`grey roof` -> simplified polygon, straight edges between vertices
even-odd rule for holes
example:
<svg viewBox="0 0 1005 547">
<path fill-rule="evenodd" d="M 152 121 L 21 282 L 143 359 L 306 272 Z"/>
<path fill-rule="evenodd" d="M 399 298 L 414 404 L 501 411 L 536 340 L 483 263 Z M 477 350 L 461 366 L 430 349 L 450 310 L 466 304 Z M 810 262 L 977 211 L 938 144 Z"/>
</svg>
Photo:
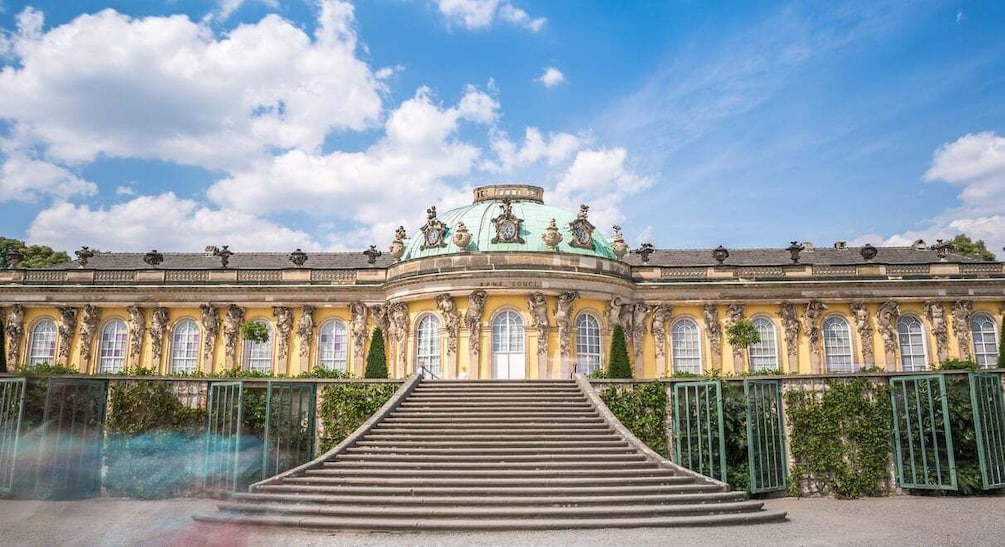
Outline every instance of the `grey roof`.
<svg viewBox="0 0 1005 547">
<path fill-rule="evenodd" d="M 392 262 L 391 256 L 385 254 L 376 258 L 375 264 L 368 264 L 368 258 L 361 252 L 307 252 L 308 259 L 303 268 L 314 269 L 355 269 L 388 267 Z M 283 269 L 296 268 L 289 258 L 289 253 L 281 252 L 235 252 L 229 259 L 228 269 Z M 143 260 L 146 253 L 128 253 L 102 252 L 96 254 L 88 260 L 86 269 L 111 270 L 125 270 L 152 269 Z M 165 252 L 163 261 L 156 269 L 221 269 L 221 258 L 207 253 L 175 253 Z M 79 261 L 75 261 L 54 265 L 49 269 L 73 269 L 78 267 Z"/>
<path fill-rule="evenodd" d="M 877 247 L 877 255 L 870 261 L 866 261 L 860 253 L 861 247 L 849 247 L 842 249 L 825 247 L 805 250 L 799 255 L 799 264 L 833 265 L 876 264 L 925 264 L 942 262 L 936 250 L 927 249 L 921 250 L 912 247 Z M 637 266 L 698 267 L 713 266 L 717 264 L 712 255 L 712 249 L 689 249 L 685 250 L 659 249 L 650 255 L 648 263 L 644 264 L 639 255 L 632 253 L 624 257 L 627 263 Z M 723 261 L 723 266 L 777 266 L 793 264 L 789 250 L 779 248 L 763 249 L 728 249 L 730 256 Z M 950 253 L 944 261 L 952 263 L 972 263 L 981 261 Z"/>
<path fill-rule="evenodd" d="M 913 247 L 877 247 L 878 253 L 872 261 L 866 261 L 861 255 L 859 246 L 840 249 L 826 247 L 803 251 L 798 259 L 800 264 L 834 265 L 875 264 L 927 264 L 941 262 L 936 251 L 929 249 L 920 250 Z M 634 266 L 703 267 L 716 265 L 711 249 L 660 249 L 653 252 L 645 265 L 637 254 L 628 254 L 624 261 Z M 304 267 L 316 269 L 342 269 L 385 268 L 392 264 L 392 258 L 386 253 L 370 265 L 362 252 L 307 252 L 308 259 Z M 730 256 L 724 261 L 723 266 L 779 266 L 792 264 L 790 253 L 784 249 L 729 249 Z M 229 260 L 229 269 L 286 269 L 295 267 L 288 259 L 289 253 L 277 252 L 235 252 Z M 87 268 L 101 270 L 131 270 L 152 268 L 143 261 L 144 253 L 128 253 L 100 252 L 88 260 Z M 164 259 L 157 269 L 219 269 L 222 265 L 219 257 L 204 253 L 163 253 Z M 975 263 L 981 261 L 950 253 L 944 261 L 952 263 Z M 78 260 L 51 266 L 51 270 L 78 268 Z"/>
</svg>

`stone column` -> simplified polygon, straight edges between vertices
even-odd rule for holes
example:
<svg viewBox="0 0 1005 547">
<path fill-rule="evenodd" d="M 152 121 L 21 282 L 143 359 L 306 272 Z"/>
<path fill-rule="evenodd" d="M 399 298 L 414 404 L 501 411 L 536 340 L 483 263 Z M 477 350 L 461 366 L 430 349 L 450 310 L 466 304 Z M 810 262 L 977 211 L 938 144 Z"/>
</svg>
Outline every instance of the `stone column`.
<svg viewBox="0 0 1005 547">
<path fill-rule="evenodd" d="M 778 314 L 781 320 L 784 331 L 784 336 L 788 361 L 788 371 L 792 373 L 799 373 L 799 342 L 800 324 L 793 304 L 784 301 L 781 306 Z"/>
<path fill-rule="evenodd" d="M 537 378 L 548 378 L 547 366 L 548 362 L 548 335 L 550 330 L 549 319 L 547 313 L 547 298 L 541 291 L 528 295 L 528 308 L 531 318 L 531 324 L 537 333 Z"/>
<path fill-rule="evenodd" d="M 80 371 L 86 373 L 92 371 L 91 364 L 92 348 L 94 335 L 101 317 L 101 309 L 87 303 L 83 309 L 81 324 L 81 330 L 79 338 L 80 344 L 79 348 L 80 364 Z"/>
<path fill-rule="evenodd" d="M 653 316 L 650 331 L 654 339 L 656 360 L 656 377 L 662 377 L 667 375 L 668 367 L 667 344 L 667 337 L 666 326 L 672 322 L 673 307 L 669 304 L 658 304 L 652 306 Z"/>
<path fill-rule="evenodd" d="M 899 315 L 899 303 L 892 301 L 887 301 L 880 305 L 876 317 L 879 332 L 883 341 L 884 351 L 884 362 L 889 373 L 897 370 L 898 335 L 896 324 Z"/>
<path fill-rule="evenodd" d="M 313 341 L 314 323 L 313 319 L 314 307 L 310 305 L 303 305 L 301 315 L 297 328 L 297 335 L 299 347 L 299 363 L 301 371 L 310 371 L 310 364 L 309 360 L 312 341 Z"/>
<path fill-rule="evenodd" d="M 19 360 L 24 326 L 24 309 L 22 305 L 18 304 L 13 304 L 7 311 L 6 316 L 0 315 L 0 319 L 6 320 L 4 332 L 6 337 L 7 365 L 9 371 L 13 370 L 23 364 L 27 364 L 27 360 L 23 363 Z"/>
<path fill-rule="evenodd" d="M 707 335 L 709 342 L 711 351 L 709 371 L 716 368 L 722 370 L 722 328 L 719 323 L 717 307 L 713 304 L 708 304 L 704 306 L 703 317 Z"/>
<path fill-rule="evenodd" d="M 276 320 L 276 332 L 277 362 L 275 370 L 279 373 L 291 374 L 293 372 L 289 370 L 289 340 L 293 327 L 293 313 L 291 308 L 287 307 L 273 307 L 272 313 Z"/>
</svg>

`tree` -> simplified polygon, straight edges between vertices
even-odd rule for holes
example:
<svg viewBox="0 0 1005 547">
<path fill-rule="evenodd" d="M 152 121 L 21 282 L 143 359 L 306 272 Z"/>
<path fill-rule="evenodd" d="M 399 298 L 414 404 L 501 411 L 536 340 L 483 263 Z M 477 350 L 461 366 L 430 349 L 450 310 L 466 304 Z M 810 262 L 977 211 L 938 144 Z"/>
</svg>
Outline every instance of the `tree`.
<svg viewBox="0 0 1005 547">
<path fill-rule="evenodd" d="M 371 342 L 367 356 L 364 378 L 372 379 L 370 378 L 383 379 L 388 378 L 388 374 L 384 341 L 383 332 L 378 326 L 373 332 Z"/>
<path fill-rule="evenodd" d="M 729 344 L 735 348 L 738 347 L 745 351 L 751 346 L 756 344 L 761 341 L 760 333 L 752 321 L 742 318 L 727 329 L 727 340 Z M 752 365 L 749 358 L 749 350 L 748 352 L 748 369 L 752 370 Z"/>
<path fill-rule="evenodd" d="M 626 345 L 624 330 L 620 325 L 615 325 L 612 336 L 610 351 L 608 371 L 608 378 L 616 378 L 631 379 L 633 376 Z"/>
<path fill-rule="evenodd" d="M 267 326 L 261 323 L 255 322 L 245 322 L 241 324 L 241 331 L 242 335 L 245 340 L 255 344 L 265 343 L 269 341 L 269 331 Z"/>
<path fill-rule="evenodd" d="M 970 237 L 961 233 L 956 236 L 948 242 L 952 247 L 954 253 L 960 255 L 984 261 L 996 261 L 996 255 L 987 248 L 983 240 L 972 241 Z"/>
<path fill-rule="evenodd" d="M 33 245 L 27 246 L 23 241 L 4 237 L 0 237 L 0 269 L 9 268 L 7 253 L 13 249 L 19 251 L 22 257 L 19 267 L 32 269 L 43 268 L 70 261 L 68 254 L 62 251 L 54 251 L 51 247 L 40 245 Z"/>
</svg>

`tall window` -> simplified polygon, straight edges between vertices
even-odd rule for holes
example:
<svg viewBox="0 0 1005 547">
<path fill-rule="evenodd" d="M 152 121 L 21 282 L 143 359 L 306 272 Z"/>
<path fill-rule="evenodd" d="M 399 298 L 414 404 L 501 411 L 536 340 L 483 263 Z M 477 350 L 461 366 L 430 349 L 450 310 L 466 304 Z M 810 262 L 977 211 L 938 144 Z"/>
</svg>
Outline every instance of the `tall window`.
<svg viewBox="0 0 1005 547">
<path fill-rule="evenodd" d="M 504 379 L 521 379 L 525 377 L 526 373 L 525 357 L 524 324 L 522 319 L 518 313 L 506 310 L 500 313 L 493 319 L 492 326 L 493 372 L 495 378 Z"/>
<path fill-rule="evenodd" d="M 912 315 L 905 315 L 898 318 L 897 325 L 902 371 L 916 371 L 925 370 L 928 365 L 925 344 L 923 326 L 919 319 Z"/>
<path fill-rule="evenodd" d="M 119 319 L 114 319 L 105 324 L 101 334 L 99 349 L 99 373 L 112 373 L 123 372 L 125 365 L 127 338 L 127 328 L 125 322 Z"/>
<path fill-rule="evenodd" d="M 988 368 L 996 366 L 999 348 L 997 346 L 998 337 L 996 333 L 996 326 L 994 321 L 987 314 L 979 313 L 973 316 L 971 320 L 971 330 L 974 349 L 974 357 L 979 366 Z"/>
<path fill-rule="evenodd" d="M 264 326 L 268 333 L 268 340 L 258 343 L 247 340 L 244 341 L 243 350 L 243 366 L 244 370 L 257 372 L 271 375 L 272 369 L 273 341 L 274 339 L 271 323 L 265 320 L 260 319 L 253 322 L 256 324 Z"/>
<path fill-rule="evenodd" d="M 753 317 L 752 322 L 759 332 L 760 340 L 757 344 L 753 344 L 749 348 L 750 359 L 753 370 L 757 371 L 766 370 L 774 370 L 779 369 L 779 362 L 778 357 L 776 331 L 772 321 L 764 317 Z"/>
<path fill-rule="evenodd" d="M 36 365 L 44 363 L 53 363 L 55 358 L 56 335 L 57 329 L 55 322 L 47 318 L 37 321 L 31 331 L 28 356 L 28 365 Z"/>
<path fill-rule="evenodd" d="M 601 368 L 601 346 L 599 321 L 590 314 L 584 313 L 578 316 L 576 320 L 576 354 L 577 372 L 584 374 L 589 374 Z"/>
<path fill-rule="evenodd" d="M 171 374 L 191 373 L 196 371 L 201 335 L 198 325 L 192 320 L 186 319 L 176 324 L 171 336 L 171 349 L 169 365 L 169 370 Z"/>
<path fill-rule="evenodd" d="M 674 373 L 686 373 L 701 374 L 701 359 L 700 332 L 697 324 L 689 318 L 683 318 L 674 323 L 671 333 L 671 339 L 673 366 Z"/>
<path fill-rule="evenodd" d="M 441 369 L 440 340 L 440 321 L 435 315 L 429 314 L 423 317 L 418 323 L 416 335 L 416 349 L 417 353 L 416 360 L 416 368 L 420 367 L 424 367 L 431 373 L 438 377 L 442 376 Z"/>
<path fill-rule="evenodd" d="M 347 371 L 348 354 L 347 350 L 348 342 L 347 327 L 343 322 L 336 320 L 329 320 L 320 327 L 319 354 L 319 363 L 322 368 Z"/>
<path fill-rule="evenodd" d="M 824 320 L 822 327 L 826 368 L 827 372 L 854 372 L 851 338 L 850 329 L 846 320 L 838 316 L 831 316 Z"/>
</svg>

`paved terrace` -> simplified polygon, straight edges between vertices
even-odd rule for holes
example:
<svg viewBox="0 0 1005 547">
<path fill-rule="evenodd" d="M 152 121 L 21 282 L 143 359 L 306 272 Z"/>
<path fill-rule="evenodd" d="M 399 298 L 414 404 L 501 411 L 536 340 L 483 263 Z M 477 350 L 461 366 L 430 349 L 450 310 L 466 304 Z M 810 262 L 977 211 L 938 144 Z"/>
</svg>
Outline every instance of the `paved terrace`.
<svg viewBox="0 0 1005 547">
<path fill-rule="evenodd" d="M 478 533 L 360 533 L 307 531 L 276 528 L 241 527 L 201 524 L 190 519 L 193 513 L 214 511 L 216 501 L 207 499 L 184 499 L 160 501 L 101 499 L 74 502 L 0 501 L 0 544 L 25 546 L 40 545 L 234 545 L 290 547 L 294 545 L 433 546 L 505 545 L 514 547 L 543 545 L 576 546 L 721 545 L 732 544 L 777 546 L 782 545 L 1001 545 L 1005 540 L 1005 497 L 990 498 L 900 497 L 849 500 L 784 498 L 771 500 L 772 507 L 788 511 L 790 522 L 739 527 Z"/>
</svg>

